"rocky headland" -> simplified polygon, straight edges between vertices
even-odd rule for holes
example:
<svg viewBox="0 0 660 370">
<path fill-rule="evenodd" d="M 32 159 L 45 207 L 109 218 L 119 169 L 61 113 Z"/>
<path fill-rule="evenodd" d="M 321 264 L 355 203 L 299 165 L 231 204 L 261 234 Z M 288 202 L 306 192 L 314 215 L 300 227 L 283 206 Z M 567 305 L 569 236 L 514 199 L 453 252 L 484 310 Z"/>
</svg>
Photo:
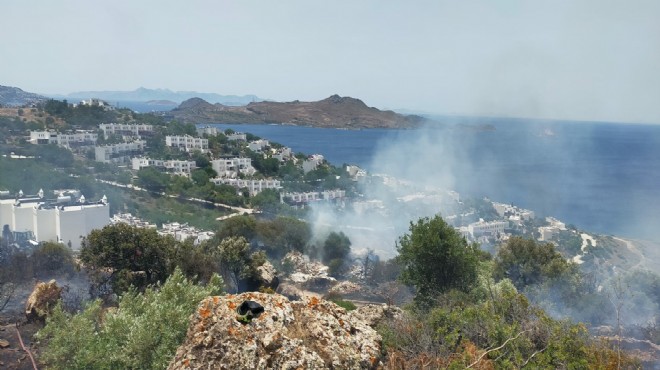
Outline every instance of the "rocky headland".
<svg viewBox="0 0 660 370">
<path fill-rule="evenodd" d="M 294 101 L 290 102 L 270 102 L 266 101 L 250 103 L 244 106 L 230 106 L 219 104 L 212 104 L 200 98 L 193 98 L 182 102 L 180 106 L 165 114 L 170 118 L 195 123 L 215 123 L 284 124 L 315 127 L 356 129 L 367 128 L 415 128 L 422 124 L 424 118 L 414 115 L 404 115 L 367 106 L 363 101 L 353 98 L 333 95 L 325 99 L 313 102 Z"/>
</svg>

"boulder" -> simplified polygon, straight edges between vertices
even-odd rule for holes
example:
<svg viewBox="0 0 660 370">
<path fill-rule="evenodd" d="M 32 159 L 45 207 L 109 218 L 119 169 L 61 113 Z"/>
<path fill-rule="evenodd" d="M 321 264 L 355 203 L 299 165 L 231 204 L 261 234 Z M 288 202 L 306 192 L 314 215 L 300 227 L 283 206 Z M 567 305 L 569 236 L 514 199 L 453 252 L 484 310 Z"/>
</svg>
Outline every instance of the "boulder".
<svg viewBox="0 0 660 370">
<path fill-rule="evenodd" d="M 290 301 L 282 295 L 251 292 L 235 295 L 209 297 L 202 301 L 193 316 L 184 342 L 178 349 L 167 369 L 236 369 L 240 368 L 261 369 L 331 369 L 375 369 L 382 365 L 381 337 L 373 328 L 359 318 L 333 303 L 314 297 L 303 296 L 300 301 Z M 264 311 L 256 317 L 247 320 L 238 314 L 237 309 L 246 301 L 253 301 L 264 307 Z"/>
<path fill-rule="evenodd" d="M 265 263 L 257 268 L 258 275 L 258 279 L 260 286 L 274 290 L 277 290 L 280 282 L 277 275 L 277 271 L 273 265 L 267 260 Z"/>
<path fill-rule="evenodd" d="M 42 282 L 37 283 L 34 289 L 28 298 L 26 304 L 25 313 L 28 320 L 31 321 L 36 319 L 43 320 L 51 313 L 51 311 L 61 297 L 62 288 L 58 286 L 55 280 L 50 280 L 48 283 Z"/>
<path fill-rule="evenodd" d="M 403 311 L 398 307 L 385 304 L 378 305 L 376 304 L 370 304 L 361 306 L 354 310 L 349 312 L 349 313 L 354 319 L 365 323 L 371 327 L 374 328 L 385 320 L 396 320 L 403 317 Z"/>
<path fill-rule="evenodd" d="M 279 285 L 277 292 L 278 293 L 286 297 L 290 300 L 300 300 L 301 298 L 304 294 L 304 292 L 299 289 L 295 286 L 291 284 L 289 284 L 285 282 Z"/>
</svg>

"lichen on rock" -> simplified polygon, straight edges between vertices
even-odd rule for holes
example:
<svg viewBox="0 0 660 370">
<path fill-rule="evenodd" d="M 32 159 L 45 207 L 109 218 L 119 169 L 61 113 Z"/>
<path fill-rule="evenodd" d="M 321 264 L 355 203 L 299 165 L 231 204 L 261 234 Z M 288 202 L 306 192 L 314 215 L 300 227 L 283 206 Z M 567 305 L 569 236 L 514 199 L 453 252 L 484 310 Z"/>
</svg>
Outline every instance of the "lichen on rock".
<svg viewBox="0 0 660 370">
<path fill-rule="evenodd" d="M 317 369 L 373 369 L 381 365 L 381 337 L 366 321 L 331 302 L 315 297 L 304 296 L 301 300 L 293 302 L 278 294 L 267 294 L 250 292 L 236 295 L 210 297 L 201 302 L 192 318 L 185 341 L 178 349 L 168 369 L 269 369 L 273 368 L 286 369 L 312 368 Z M 246 323 L 237 319 L 236 309 L 246 300 L 254 301 L 263 306 L 264 312 Z"/>
</svg>

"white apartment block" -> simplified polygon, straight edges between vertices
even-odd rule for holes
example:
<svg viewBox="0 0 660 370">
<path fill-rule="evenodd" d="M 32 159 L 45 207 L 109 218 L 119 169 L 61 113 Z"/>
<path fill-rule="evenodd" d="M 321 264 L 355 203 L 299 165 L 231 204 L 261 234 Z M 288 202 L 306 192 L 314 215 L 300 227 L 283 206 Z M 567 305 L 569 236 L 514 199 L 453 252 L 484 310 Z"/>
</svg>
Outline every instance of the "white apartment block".
<svg viewBox="0 0 660 370">
<path fill-rule="evenodd" d="M 96 144 L 98 136 L 95 132 L 85 131 L 79 131 L 75 133 L 63 134 L 57 134 L 57 144 L 62 147 L 69 148 L 81 146 L 92 146 Z"/>
<path fill-rule="evenodd" d="M 100 99 L 94 98 L 92 98 L 87 100 L 83 100 L 78 104 L 74 104 L 74 107 L 78 105 L 89 106 L 97 106 L 101 107 L 105 110 L 114 110 L 114 107 L 112 106 L 108 103 Z"/>
<path fill-rule="evenodd" d="M 20 232 L 31 232 L 37 242 L 48 241 L 70 244 L 74 251 L 80 250 L 82 237 L 87 236 L 92 230 L 102 228 L 110 223 L 109 206 L 105 197 L 100 201 L 91 203 L 86 201 L 83 195 L 75 201 L 60 202 L 32 196 L 23 198 L 7 199 L 0 199 L 0 225 L 8 225 L 11 231 Z"/>
<path fill-rule="evenodd" d="M 540 236 L 538 240 L 541 241 L 550 241 L 553 237 L 555 235 L 561 230 L 556 227 L 552 226 L 549 226 L 545 227 L 539 227 L 538 230 Z"/>
<path fill-rule="evenodd" d="M 135 170 L 139 170 L 146 167 L 156 167 L 171 173 L 187 176 L 190 176 L 191 172 L 197 167 L 195 161 L 173 160 L 164 160 L 152 159 L 144 157 L 136 157 L 131 159 L 132 169 Z"/>
<path fill-rule="evenodd" d="M 354 165 L 347 165 L 346 170 L 349 175 L 353 181 L 360 181 L 365 179 L 367 175 L 367 172 L 359 167 Z"/>
<path fill-rule="evenodd" d="M 189 152 L 197 150 L 204 152 L 208 151 L 208 139 L 200 138 L 196 138 L 189 135 L 185 135 L 183 136 L 166 136 L 166 145 L 170 147 L 174 147 L 178 148 L 183 151 Z"/>
<path fill-rule="evenodd" d="M 283 147 L 275 151 L 272 157 L 277 159 L 281 162 L 283 162 L 291 158 L 292 158 L 293 154 L 291 149 L 287 147 Z"/>
<path fill-rule="evenodd" d="M 223 184 L 232 186 L 238 189 L 247 188 L 251 196 L 253 196 L 266 189 L 275 189 L 277 190 L 282 188 L 280 180 L 268 179 L 253 180 L 249 179 L 239 179 L 217 178 L 209 180 L 217 185 Z"/>
<path fill-rule="evenodd" d="M 30 131 L 30 142 L 34 144 L 55 144 L 67 148 L 82 146 L 91 146 L 96 144 L 99 135 L 92 131 L 85 131 L 81 130 L 74 133 L 59 133 L 52 131 Z"/>
<path fill-rule="evenodd" d="M 520 208 L 519 207 L 503 203 L 493 202 L 493 206 L 500 217 L 509 216 L 510 219 L 515 220 L 527 220 L 535 218 L 535 213 L 533 211 Z"/>
<path fill-rule="evenodd" d="M 508 221 L 495 221 L 487 222 L 481 219 L 479 221 L 468 225 L 468 230 L 474 238 L 486 234 L 494 235 L 498 233 L 503 233 L 506 227 L 510 226 L 509 225 Z"/>
<path fill-rule="evenodd" d="M 261 152 L 262 150 L 270 145 L 268 141 L 269 140 L 259 139 L 261 140 L 256 140 L 249 143 L 248 143 L 247 147 L 251 150 L 257 152 Z"/>
<path fill-rule="evenodd" d="M 145 124 L 129 124 L 107 123 L 103 123 L 99 125 L 99 128 L 103 133 L 105 139 L 108 139 L 110 135 L 116 134 L 118 135 L 130 137 L 136 137 L 141 138 L 145 136 L 149 136 L 153 134 L 154 130 L 153 125 Z"/>
<path fill-rule="evenodd" d="M 302 163 L 302 167 L 305 174 L 317 168 L 324 160 L 324 159 L 323 155 L 319 154 L 313 154 L 315 155 L 311 155 Z"/>
<path fill-rule="evenodd" d="M 292 192 L 281 194 L 280 197 L 281 202 L 287 201 L 293 203 L 308 203 L 318 201 L 330 201 L 338 199 L 343 199 L 346 195 L 346 191 L 339 189 L 333 190 L 328 190 L 321 192 Z"/>
<path fill-rule="evenodd" d="M 110 220 L 110 223 L 114 225 L 114 224 L 123 223 L 132 226 L 149 229 L 150 228 L 156 229 L 158 225 L 150 223 L 132 215 L 131 213 L 115 213 Z"/>
<path fill-rule="evenodd" d="M 30 137 L 29 142 L 33 144 L 53 144 L 57 143 L 57 132 L 53 131 L 30 131 Z"/>
<path fill-rule="evenodd" d="M 184 241 L 192 237 L 194 245 L 198 245 L 202 242 L 211 239 L 215 234 L 209 231 L 202 231 L 194 227 L 190 226 L 186 223 L 182 224 L 175 222 L 171 223 L 164 223 L 161 229 L 157 231 L 159 235 L 168 235 L 172 236 L 175 240 L 180 241 Z"/>
<path fill-rule="evenodd" d="M 240 173 L 248 175 L 252 175 L 256 173 L 256 169 L 252 166 L 251 162 L 251 158 L 243 157 L 235 157 L 237 158 L 217 159 L 211 161 L 212 168 L 218 175 L 218 177 L 229 178 L 235 178 Z"/>
<path fill-rule="evenodd" d="M 233 141 L 245 141 L 247 140 L 247 136 L 245 133 L 235 132 L 236 133 L 226 135 L 228 140 Z"/>
<path fill-rule="evenodd" d="M 108 163 L 126 163 L 129 159 L 142 153 L 145 148 L 145 141 L 140 140 L 128 143 L 122 143 L 100 146 L 95 146 L 95 160 L 99 162 Z"/>
<path fill-rule="evenodd" d="M 205 134 L 212 136 L 219 135 L 217 134 L 221 132 L 217 128 L 217 127 L 206 125 L 208 126 L 201 126 L 196 128 L 197 134 L 201 137 Z"/>
</svg>

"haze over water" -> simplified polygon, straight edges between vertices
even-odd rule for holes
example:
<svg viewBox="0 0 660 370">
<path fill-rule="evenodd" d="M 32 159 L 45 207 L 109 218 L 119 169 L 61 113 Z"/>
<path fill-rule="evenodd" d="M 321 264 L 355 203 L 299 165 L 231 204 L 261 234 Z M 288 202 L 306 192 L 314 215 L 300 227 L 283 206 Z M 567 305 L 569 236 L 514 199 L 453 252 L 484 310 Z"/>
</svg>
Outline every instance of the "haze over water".
<svg viewBox="0 0 660 370">
<path fill-rule="evenodd" d="M 357 131 L 288 126 L 260 125 L 217 125 L 222 128 L 251 133 L 291 147 L 295 152 L 320 153 L 333 165 L 356 164 L 368 170 L 405 178 L 426 185 L 432 185 L 457 190 L 462 196 L 487 197 L 495 201 L 511 203 L 533 210 L 539 215 L 553 216 L 587 231 L 656 241 L 660 238 L 660 127 L 649 125 L 508 119 L 457 119 L 462 125 L 451 125 L 442 129 L 430 127 L 414 130 L 394 130 L 374 129 Z M 478 125 L 491 124 L 496 130 L 483 130 Z"/>
</svg>

